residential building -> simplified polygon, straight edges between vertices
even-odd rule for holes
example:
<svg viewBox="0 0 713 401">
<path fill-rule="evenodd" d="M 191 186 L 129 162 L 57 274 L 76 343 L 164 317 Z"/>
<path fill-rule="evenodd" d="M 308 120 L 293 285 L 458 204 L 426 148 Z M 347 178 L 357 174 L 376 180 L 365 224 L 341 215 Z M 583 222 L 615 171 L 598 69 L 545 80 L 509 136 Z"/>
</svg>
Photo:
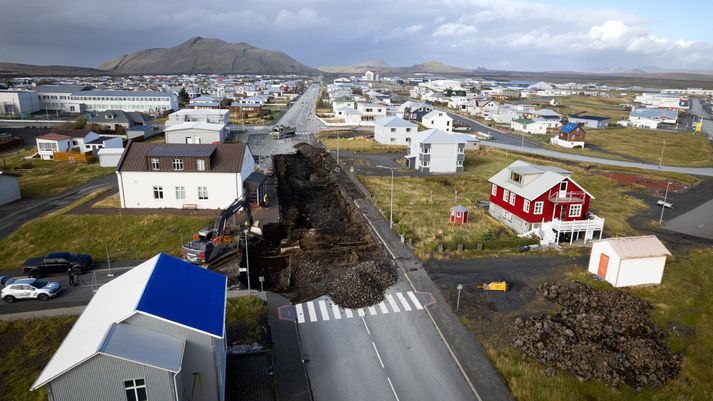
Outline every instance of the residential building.
<svg viewBox="0 0 713 401">
<path fill-rule="evenodd" d="M 165 128 L 165 142 L 171 144 L 203 144 L 220 143 L 224 142 L 228 131 L 227 125 L 223 124 L 214 124 L 206 122 L 184 122 L 186 123 L 173 124 Z"/>
<path fill-rule="evenodd" d="M 54 132 L 41 135 L 35 138 L 38 153 L 41 159 L 46 160 L 50 160 L 54 159 L 54 154 L 58 152 L 68 152 L 72 147 L 72 137 L 67 135 L 59 134 Z"/>
<path fill-rule="evenodd" d="M 425 173 L 451 173 L 462 172 L 464 163 L 465 149 L 467 141 L 464 136 L 450 133 L 436 129 L 430 129 L 430 130 L 418 132 L 412 136 L 409 147 L 409 153 L 406 157 L 408 161 L 409 167 Z"/>
<path fill-rule="evenodd" d="M 396 112 L 396 116 L 403 119 L 413 121 L 421 121 L 423 116 L 433 111 L 433 106 L 428 103 L 407 101 L 397 107 Z"/>
<path fill-rule="evenodd" d="M 374 81 L 375 79 L 375 73 L 371 71 L 366 71 L 363 76 L 362 80 L 367 81 Z"/>
<path fill-rule="evenodd" d="M 127 147 L 117 168 L 117 175 L 121 204 L 122 208 L 176 208 L 219 209 L 225 208 L 244 193 L 244 181 L 255 169 L 254 158 L 249 148 L 244 144 L 167 144 L 132 142 Z"/>
<path fill-rule="evenodd" d="M 26 115 L 37 112 L 43 109 L 42 103 L 38 93 L 33 91 L 0 90 L 0 116 L 5 116 L 14 117 Z"/>
<path fill-rule="evenodd" d="M 428 128 L 436 129 L 447 132 L 452 132 L 453 126 L 453 119 L 444 111 L 438 110 L 434 110 L 429 113 L 423 116 L 421 120 L 422 124 Z"/>
<path fill-rule="evenodd" d="M 174 401 L 195 400 L 225 401 L 226 367 L 226 353 L 225 318 L 227 277 L 165 254 L 159 254 L 100 286 L 74 325 L 30 388 L 34 391 L 44 386 L 51 401 L 135 401 L 158 400 Z"/>
<path fill-rule="evenodd" d="M 581 124 L 570 122 L 560 127 L 558 134 L 550 139 L 551 144 L 568 148 L 584 148 L 585 144 L 585 138 L 586 134 Z"/>
<path fill-rule="evenodd" d="M 141 113 L 135 112 L 126 112 L 122 110 L 107 110 L 98 112 L 87 121 L 89 125 L 95 125 L 99 127 L 99 129 L 106 129 L 116 131 L 117 127 L 121 127 L 127 130 L 132 127 L 137 126 L 146 126 L 151 124 L 149 119 L 145 118 Z"/>
<path fill-rule="evenodd" d="M 528 119 L 518 119 L 511 122 L 510 128 L 515 131 L 522 132 L 530 134 L 546 134 L 549 124 L 544 121 L 535 121 Z"/>
<path fill-rule="evenodd" d="M 601 238 L 604 221 L 589 212 L 590 201 L 594 197 L 572 179 L 572 172 L 556 167 L 535 165 L 519 160 L 514 162 L 490 178 L 490 199 L 489 214 L 519 234 L 524 235 L 534 234 L 540 237 L 543 243 L 580 240 L 591 240 L 597 232 Z"/>
<path fill-rule="evenodd" d="M 115 168 L 118 164 L 124 151 L 124 147 L 120 148 L 102 148 L 97 151 L 97 156 L 101 167 L 113 167 Z"/>
<path fill-rule="evenodd" d="M 11 172 L 0 170 L 0 205 L 3 205 L 19 199 L 21 198 L 21 195 L 18 178 L 20 175 Z"/>
<path fill-rule="evenodd" d="M 581 124 L 588 128 L 598 129 L 602 129 L 606 128 L 609 124 L 610 117 L 597 116 L 577 114 L 573 114 L 568 117 L 568 122 L 573 123 Z"/>
<path fill-rule="evenodd" d="M 382 104 L 362 102 L 356 102 L 356 110 L 362 114 L 362 122 L 372 122 L 370 125 L 373 125 L 373 122 L 377 119 L 386 116 L 386 110 L 387 106 Z"/>
<path fill-rule="evenodd" d="M 229 109 L 230 114 L 230 118 L 236 120 L 259 117 L 262 117 L 264 113 L 262 105 L 258 103 L 251 103 L 233 102 Z"/>
<path fill-rule="evenodd" d="M 202 122 L 214 124 L 224 124 L 226 125 L 230 123 L 229 116 L 229 109 L 183 109 L 170 114 L 166 122 L 166 127 L 171 127 L 169 126 L 190 122 Z"/>
<path fill-rule="evenodd" d="M 634 102 L 639 103 L 649 108 L 659 108 L 664 109 L 684 111 L 689 108 L 687 102 L 683 100 L 680 96 L 672 94 L 658 93 L 643 93 L 635 97 Z"/>
<path fill-rule="evenodd" d="M 588 271 L 611 283 L 614 287 L 622 287 L 642 285 L 656 285 L 661 283 L 667 258 L 672 254 L 657 237 L 653 235 L 644 236 L 611 238 L 593 242 L 589 260 Z"/>
<path fill-rule="evenodd" d="M 638 128 L 658 129 L 659 124 L 676 124 L 678 120 L 678 110 L 676 109 L 640 108 L 635 108 L 630 112 L 628 120 L 624 121 L 622 125 L 630 126 Z"/>
<path fill-rule="evenodd" d="M 69 129 L 65 130 L 58 130 L 36 137 L 36 144 L 39 156 L 44 160 L 50 160 L 55 159 L 55 153 L 73 151 L 79 153 L 85 153 L 95 151 L 104 147 L 123 148 L 123 141 L 120 137 L 101 136 L 91 130 L 83 129 Z"/>
<path fill-rule="evenodd" d="M 375 121 L 374 126 L 374 140 L 380 143 L 390 145 L 408 145 L 413 134 L 417 132 L 417 125 L 403 119 L 393 116 L 388 116 Z"/>
<path fill-rule="evenodd" d="M 221 109 L 221 101 L 217 97 L 209 96 L 201 96 L 191 99 L 187 107 L 193 109 Z"/>
</svg>

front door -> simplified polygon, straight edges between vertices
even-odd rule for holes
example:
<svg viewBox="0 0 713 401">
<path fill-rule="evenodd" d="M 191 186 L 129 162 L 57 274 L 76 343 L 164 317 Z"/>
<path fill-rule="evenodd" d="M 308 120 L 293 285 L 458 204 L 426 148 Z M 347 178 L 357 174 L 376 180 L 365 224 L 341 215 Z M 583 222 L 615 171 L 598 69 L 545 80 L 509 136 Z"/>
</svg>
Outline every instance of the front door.
<svg viewBox="0 0 713 401">
<path fill-rule="evenodd" d="M 601 278 L 605 278 L 609 261 L 609 259 L 608 255 L 602 253 L 600 256 L 597 274 Z"/>
<path fill-rule="evenodd" d="M 566 205 L 559 205 L 560 209 L 560 219 L 561 221 L 565 221 L 566 217 Z"/>
<path fill-rule="evenodd" d="M 567 197 L 566 196 L 567 190 L 567 181 L 565 180 L 560 183 L 560 185 L 558 197 L 563 198 Z"/>
</svg>

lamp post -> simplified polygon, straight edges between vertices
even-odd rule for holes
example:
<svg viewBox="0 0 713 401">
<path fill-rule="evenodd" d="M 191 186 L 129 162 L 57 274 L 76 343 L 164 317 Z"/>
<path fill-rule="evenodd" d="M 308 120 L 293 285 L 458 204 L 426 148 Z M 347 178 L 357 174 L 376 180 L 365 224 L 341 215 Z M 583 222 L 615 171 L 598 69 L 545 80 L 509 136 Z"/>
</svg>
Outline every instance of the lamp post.
<svg viewBox="0 0 713 401">
<path fill-rule="evenodd" d="M 667 182 L 667 185 L 663 202 L 659 221 L 659 225 L 661 225 L 663 220 L 664 211 L 666 206 L 667 196 L 670 184 L 670 182 Z"/>
<path fill-rule="evenodd" d="M 245 238 L 246 266 L 247 280 L 248 292 L 250 295 L 251 291 L 250 274 L 249 261 L 248 244 L 248 240 L 249 228 L 246 228 L 244 232 L 245 234 Z"/>
<path fill-rule="evenodd" d="M 663 167 L 662 166 L 662 163 L 664 152 L 666 142 L 664 138 L 663 142 L 661 154 L 659 162 L 659 168 Z"/>
<path fill-rule="evenodd" d="M 390 169 L 391 173 L 391 177 L 390 198 L 390 228 L 393 228 L 393 208 L 394 202 L 393 204 L 394 198 L 394 168 L 380 165 L 375 166 L 378 168 Z"/>
</svg>

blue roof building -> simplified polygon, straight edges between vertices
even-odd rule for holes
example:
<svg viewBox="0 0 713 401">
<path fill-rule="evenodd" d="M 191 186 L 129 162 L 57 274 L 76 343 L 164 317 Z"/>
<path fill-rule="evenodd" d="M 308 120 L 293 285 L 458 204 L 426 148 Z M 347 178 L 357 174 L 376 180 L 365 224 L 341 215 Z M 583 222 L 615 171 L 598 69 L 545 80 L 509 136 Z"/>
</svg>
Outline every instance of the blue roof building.
<svg viewBox="0 0 713 401">
<path fill-rule="evenodd" d="M 193 399 L 225 400 L 226 341 L 225 337 L 226 277 L 165 254 L 159 254 L 100 287 L 86 308 L 33 385 L 32 390 L 45 386 L 53 401 L 77 401 L 104 400 L 108 401 L 145 400 L 148 393 L 151 400 L 186 400 L 193 393 Z"/>
</svg>

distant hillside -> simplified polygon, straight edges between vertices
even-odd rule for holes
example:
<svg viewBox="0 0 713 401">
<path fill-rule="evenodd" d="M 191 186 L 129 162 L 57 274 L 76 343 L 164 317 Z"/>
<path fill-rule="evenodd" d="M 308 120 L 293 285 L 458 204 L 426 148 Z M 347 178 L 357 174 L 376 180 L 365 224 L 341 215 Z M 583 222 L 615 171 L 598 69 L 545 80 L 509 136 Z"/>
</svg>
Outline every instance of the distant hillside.
<svg viewBox="0 0 713 401">
<path fill-rule="evenodd" d="M 244 43 L 228 43 L 218 39 L 195 37 L 179 45 L 171 48 L 162 48 L 148 49 L 117 57 L 102 64 L 99 68 L 106 71 L 116 74 L 146 73 L 150 74 L 205 73 L 256 73 L 261 74 L 284 73 L 309 73 L 317 71 L 301 63 L 282 52 L 261 49 Z"/>
<path fill-rule="evenodd" d="M 63 66 L 57 66 L 53 65 L 49 66 L 32 65 L 28 64 L 8 63 L 0 63 L 0 76 L 10 77 L 27 76 L 93 76 L 105 74 L 107 73 L 101 70 L 83 67 Z"/>
<path fill-rule="evenodd" d="M 369 61 L 353 66 L 340 67 L 338 66 L 330 66 L 320 67 L 319 70 L 327 73 L 344 74 L 362 74 L 367 71 L 371 71 L 383 74 L 407 74 L 422 73 L 445 74 L 469 73 L 473 70 L 447 65 L 437 61 L 429 61 L 408 67 L 392 67 L 382 61 Z"/>
</svg>

